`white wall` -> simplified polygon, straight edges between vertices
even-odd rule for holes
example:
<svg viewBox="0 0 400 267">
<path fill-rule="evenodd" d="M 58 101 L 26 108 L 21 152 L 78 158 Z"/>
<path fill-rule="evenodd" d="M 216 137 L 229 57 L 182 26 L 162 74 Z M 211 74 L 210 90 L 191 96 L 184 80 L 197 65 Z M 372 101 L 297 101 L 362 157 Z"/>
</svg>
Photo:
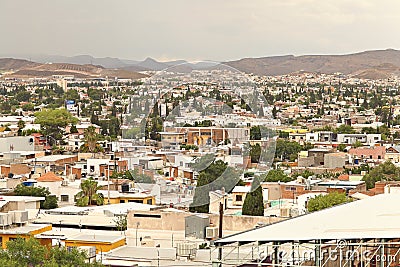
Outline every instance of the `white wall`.
<svg viewBox="0 0 400 267">
<path fill-rule="evenodd" d="M 14 136 L 16 137 L 12 137 L 0 138 L 0 153 L 14 151 L 34 151 L 34 137 L 30 136 Z"/>
</svg>

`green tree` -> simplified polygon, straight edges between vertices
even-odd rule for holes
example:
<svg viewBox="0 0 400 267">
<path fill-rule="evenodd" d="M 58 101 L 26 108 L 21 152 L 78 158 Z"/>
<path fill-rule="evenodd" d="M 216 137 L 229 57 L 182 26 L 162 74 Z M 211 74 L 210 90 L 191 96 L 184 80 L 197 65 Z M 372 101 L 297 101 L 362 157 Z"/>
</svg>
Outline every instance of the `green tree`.
<svg viewBox="0 0 400 267">
<path fill-rule="evenodd" d="M 25 127 L 25 122 L 23 120 L 19 120 L 17 126 L 18 124 L 18 135 L 21 136 L 22 134 L 23 127 L 24 129 Z"/>
<path fill-rule="evenodd" d="M 260 185 L 259 187 L 259 183 L 255 183 L 257 186 L 255 190 L 253 189 L 248 194 L 247 192 L 246 197 L 243 203 L 242 212 L 243 215 L 258 216 L 264 216 L 264 207 L 262 189 Z"/>
<path fill-rule="evenodd" d="M 261 154 L 261 147 L 258 143 L 252 146 L 250 146 L 250 154 L 251 162 L 254 163 L 259 163 L 260 158 Z"/>
<path fill-rule="evenodd" d="M 211 191 L 220 190 L 224 188 L 226 192 L 230 192 L 234 187 L 240 180 L 240 173 L 233 168 L 228 166 L 224 161 L 220 160 L 215 161 L 213 154 L 209 154 L 196 160 L 196 161 L 192 166 L 193 169 L 199 172 L 199 176 L 197 182 L 193 202 L 190 206 L 189 210 L 192 212 L 208 213 L 209 209 L 209 201 L 210 203 L 209 192 Z"/>
<path fill-rule="evenodd" d="M 22 106 L 23 111 L 34 111 L 34 104 L 32 103 L 28 103 L 23 105 Z"/>
<path fill-rule="evenodd" d="M 7 250 L 0 250 L 0 266 L 15 267 L 30 267 L 34 266 L 51 267 L 99 267 L 104 265 L 97 262 L 88 263 L 86 259 L 87 257 L 85 252 L 80 251 L 76 248 L 71 248 L 67 250 L 65 247 L 57 247 L 47 248 L 41 245 L 37 239 L 33 238 L 25 239 L 18 237 L 17 239 L 7 242 Z"/>
<path fill-rule="evenodd" d="M 293 180 L 298 178 L 300 176 L 307 179 L 308 178 L 314 175 L 315 175 L 315 173 L 310 171 L 306 169 L 307 170 L 302 171 L 304 172 L 299 172 L 292 174 L 292 178 Z"/>
<path fill-rule="evenodd" d="M 65 109 L 49 109 L 35 113 L 35 123 L 40 124 L 42 133 L 47 136 L 51 136 L 57 140 L 60 140 L 65 127 L 69 124 L 76 124 L 78 121 L 78 119 L 74 117 Z"/>
<path fill-rule="evenodd" d="M 275 120 L 277 118 L 277 114 L 278 112 L 276 108 L 276 106 L 274 106 L 272 111 L 272 115 Z"/>
<path fill-rule="evenodd" d="M 307 204 L 307 208 L 309 212 L 312 212 L 320 210 L 344 203 L 351 202 L 351 199 L 348 198 L 345 193 L 344 193 L 333 192 L 326 195 L 319 195 L 315 197 L 310 199 Z"/>
<path fill-rule="evenodd" d="M 41 197 L 45 197 L 45 200 L 40 202 L 40 208 L 45 209 L 51 209 L 56 208 L 58 207 L 57 200 L 56 196 L 52 195 L 51 195 L 50 191 L 46 188 L 38 186 L 37 187 L 29 186 L 25 186 L 21 184 L 19 184 L 14 190 L 14 194 L 18 196 L 30 196 Z"/>
<path fill-rule="evenodd" d="M 307 151 L 314 148 L 314 145 L 308 142 L 306 143 L 302 146 L 302 150 L 306 150 Z"/>
<path fill-rule="evenodd" d="M 81 181 L 80 187 L 82 191 L 81 191 L 75 195 L 76 202 L 77 206 L 99 205 L 103 205 L 104 203 L 104 198 L 102 194 L 96 192 L 101 188 L 98 184 L 93 178 L 90 178 L 85 180 Z"/>
<path fill-rule="evenodd" d="M 30 92 L 26 91 L 21 91 L 23 92 L 20 92 L 15 95 L 15 99 L 19 102 L 28 102 L 30 100 L 31 96 Z"/>
<path fill-rule="evenodd" d="M 365 181 L 368 190 L 369 189 L 374 188 L 376 182 L 379 181 L 400 181 L 400 168 L 395 166 L 390 160 L 389 160 L 385 162 L 372 169 L 369 173 L 364 176 L 362 180 Z"/>
<path fill-rule="evenodd" d="M 339 144 L 337 148 L 337 150 L 341 151 L 341 153 L 342 151 L 343 153 L 346 148 L 347 147 L 346 144 Z"/>
<path fill-rule="evenodd" d="M 250 129 L 250 140 L 261 140 L 261 131 L 259 126 L 252 126 Z"/>
<path fill-rule="evenodd" d="M 334 129 L 334 132 L 342 134 L 354 134 L 356 132 L 354 128 L 352 126 L 343 124 L 338 127 L 339 128 Z"/>
<path fill-rule="evenodd" d="M 276 143 L 275 158 L 276 158 L 284 160 L 289 160 L 293 161 L 293 160 L 297 159 L 297 155 L 302 149 L 301 145 L 294 141 L 290 141 L 282 139 L 278 139 Z"/>
<path fill-rule="evenodd" d="M 358 140 L 352 144 L 352 147 L 355 148 L 362 147 L 363 145 L 361 141 Z"/>
<path fill-rule="evenodd" d="M 96 132 L 96 128 L 95 127 L 91 125 L 84 131 L 84 142 L 85 142 L 84 146 L 86 146 L 88 150 L 88 152 L 92 153 L 99 152 L 100 148 L 98 148 L 97 143 L 99 140 L 99 134 Z"/>
<path fill-rule="evenodd" d="M 72 124 L 74 125 L 71 125 L 70 132 L 71 134 L 78 133 L 78 131 L 76 125 Z"/>
<path fill-rule="evenodd" d="M 67 100 L 74 100 L 75 102 L 79 101 L 80 98 L 79 95 L 78 91 L 74 89 L 69 89 L 65 92 L 64 99 Z"/>
<path fill-rule="evenodd" d="M 293 180 L 295 180 L 285 174 L 282 169 L 273 169 L 268 172 L 264 180 L 267 182 L 288 182 Z"/>
<path fill-rule="evenodd" d="M 30 238 L 26 240 L 22 238 L 18 238 L 14 240 L 7 242 L 7 250 L 2 252 L 0 255 L 0 258 L 5 259 L 11 259 L 17 261 L 20 265 L 18 266 L 39 266 L 45 262 L 45 258 L 46 248 L 39 243 L 36 239 Z"/>
</svg>

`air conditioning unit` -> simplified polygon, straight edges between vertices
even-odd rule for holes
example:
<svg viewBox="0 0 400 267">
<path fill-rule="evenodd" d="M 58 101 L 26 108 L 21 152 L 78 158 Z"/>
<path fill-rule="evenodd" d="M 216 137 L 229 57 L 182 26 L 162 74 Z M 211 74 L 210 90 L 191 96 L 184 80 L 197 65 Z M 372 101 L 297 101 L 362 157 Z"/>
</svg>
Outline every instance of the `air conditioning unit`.
<svg viewBox="0 0 400 267">
<path fill-rule="evenodd" d="M 180 242 L 182 243 L 177 243 L 177 256 L 184 257 L 192 258 L 195 257 L 197 249 L 197 244 L 192 242 Z"/>
<path fill-rule="evenodd" d="M 68 180 L 63 180 L 61 184 L 63 186 L 68 186 Z"/>
<path fill-rule="evenodd" d="M 219 229 L 218 227 L 206 227 L 206 239 L 214 239 L 218 237 Z"/>
<path fill-rule="evenodd" d="M 7 226 L 12 224 L 12 215 L 8 213 L 0 213 L 0 227 L 3 226 Z"/>
<path fill-rule="evenodd" d="M 22 211 L 16 210 L 18 211 L 11 211 L 10 213 L 12 214 L 13 218 L 13 223 L 21 224 L 24 223 L 28 222 L 28 211 Z"/>
</svg>

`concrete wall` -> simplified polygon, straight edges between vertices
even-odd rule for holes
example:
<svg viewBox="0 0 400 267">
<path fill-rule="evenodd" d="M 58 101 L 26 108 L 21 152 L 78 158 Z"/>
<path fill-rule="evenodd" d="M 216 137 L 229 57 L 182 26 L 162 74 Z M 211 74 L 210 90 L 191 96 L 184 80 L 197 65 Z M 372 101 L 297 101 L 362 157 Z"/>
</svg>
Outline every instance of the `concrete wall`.
<svg viewBox="0 0 400 267">
<path fill-rule="evenodd" d="M 140 222 L 139 229 L 160 230 L 164 230 L 181 231 L 185 230 L 185 217 L 193 215 L 193 213 L 174 211 L 161 211 L 141 212 L 129 211 L 128 216 L 128 230 L 134 230 L 137 226 L 137 222 Z M 254 228 L 259 222 L 269 224 L 283 220 L 283 218 L 273 217 L 249 216 L 244 216 L 224 215 L 223 230 L 236 231 L 242 231 Z M 217 226 L 219 222 L 219 216 L 216 214 L 207 214 L 210 218 L 210 223 Z M 137 214 L 146 214 L 156 216 L 160 214 L 161 218 L 143 217 L 134 217 L 135 212 Z"/>
<path fill-rule="evenodd" d="M 310 156 L 305 158 L 299 157 L 298 160 L 298 167 L 310 167 L 315 165 L 315 158 Z"/>
<path fill-rule="evenodd" d="M 268 199 L 264 199 L 264 201 L 271 200 L 277 200 L 283 197 L 282 196 L 281 188 L 280 184 L 276 183 L 262 183 L 261 185 L 264 191 L 266 188 L 268 191 Z"/>
<path fill-rule="evenodd" d="M 324 167 L 329 168 L 341 168 L 345 166 L 346 164 L 347 157 L 344 155 L 338 155 L 337 153 L 334 153 L 330 154 L 325 154 L 324 157 Z"/>
<path fill-rule="evenodd" d="M 0 138 L 0 151 L 1 153 L 5 152 L 16 151 L 34 151 L 34 137 L 30 136 L 16 136 L 14 137 Z"/>
</svg>

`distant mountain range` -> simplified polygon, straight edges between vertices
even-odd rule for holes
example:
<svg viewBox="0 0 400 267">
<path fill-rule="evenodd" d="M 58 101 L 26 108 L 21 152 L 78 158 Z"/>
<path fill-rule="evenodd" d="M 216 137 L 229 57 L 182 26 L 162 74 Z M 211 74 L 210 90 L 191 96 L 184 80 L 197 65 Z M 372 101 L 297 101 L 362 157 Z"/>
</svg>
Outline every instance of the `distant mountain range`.
<svg viewBox="0 0 400 267">
<path fill-rule="evenodd" d="M 284 75 L 303 71 L 329 74 L 338 72 L 346 74 L 350 74 L 360 78 L 379 79 L 384 79 L 394 75 L 400 75 L 400 50 L 388 49 L 386 50 L 376 50 L 344 55 L 312 55 L 296 56 L 290 55 L 255 58 L 245 58 L 238 60 L 225 62 L 223 63 L 244 72 L 260 75 Z M 112 74 L 113 75 L 122 74 L 126 75 L 136 73 L 142 71 L 158 71 L 175 66 L 174 69 L 181 71 L 189 71 L 195 69 L 205 69 L 219 64 L 211 62 L 188 63 L 184 60 L 161 62 L 151 58 L 147 58 L 142 61 L 130 60 L 107 57 L 103 58 L 97 58 L 87 55 L 83 55 L 71 57 L 59 56 L 39 55 L 30 57 L 32 61 L 12 59 L 5 60 L 0 58 L 0 69 L 35 69 L 39 69 L 43 68 L 47 71 L 57 69 L 65 71 L 78 68 L 67 65 L 79 65 L 88 67 L 95 66 L 96 70 L 91 67 L 94 75 Z M 37 67 L 40 62 L 41 67 Z"/>
</svg>

